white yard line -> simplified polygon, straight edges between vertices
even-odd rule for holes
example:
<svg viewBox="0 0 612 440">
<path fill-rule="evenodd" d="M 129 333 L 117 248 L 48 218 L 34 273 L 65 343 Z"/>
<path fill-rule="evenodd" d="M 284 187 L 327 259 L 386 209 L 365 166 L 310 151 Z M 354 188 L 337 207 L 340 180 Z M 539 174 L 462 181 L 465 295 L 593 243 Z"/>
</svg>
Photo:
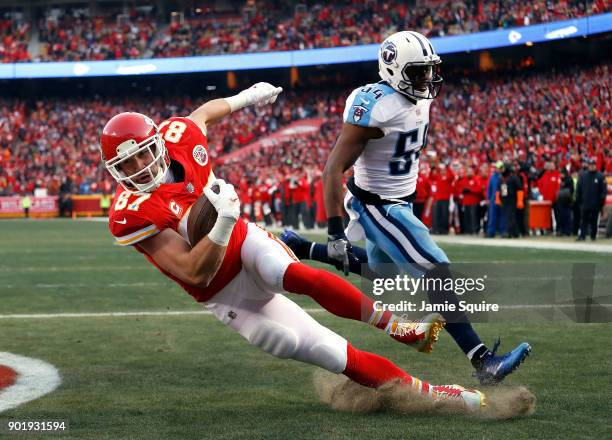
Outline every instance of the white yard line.
<svg viewBox="0 0 612 440">
<path fill-rule="evenodd" d="M 111 271 L 115 271 L 119 269 L 124 270 L 149 270 L 153 269 L 152 266 L 146 265 L 145 264 L 137 266 L 123 266 L 118 263 L 117 265 L 113 266 L 45 266 L 23 267 L 0 267 L 0 273 L 6 273 L 35 272 L 74 272 Z"/>
<path fill-rule="evenodd" d="M 524 248 L 531 249 L 560 250 L 579 251 L 583 252 L 602 253 L 612 253 L 612 245 L 587 242 L 583 242 L 571 243 L 565 242 L 543 241 L 531 239 L 516 239 L 512 240 L 508 239 L 494 238 L 465 237 L 461 236 L 437 236 L 432 236 L 436 242 L 440 243 L 469 245 L 499 247 Z"/>
<path fill-rule="evenodd" d="M 75 318 L 118 317 L 132 317 L 155 316 L 172 316 L 195 315 L 212 315 L 212 312 L 205 310 L 200 310 L 192 311 L 186 310 L 184 311 L 145 311 L 123 312 L 110 312 L 88 313 L 46 313 L 24 314 L 0 314 L 0 319 L 32 319 Z M 303 309 L 309 313 L 316 313 L 325 312 L 325 309 Z"/>
<path fill-rule="evenodd" d="M 0 285 L 0 288 L 12 288 L 10 289 L 19 288 L 23 289 L 26 288 L 46 289 L 69 288 L 90 288 L 96 286 L 90 283 L 74 283 L 46 284 L 42 283 L 29 286 L 25 285 L 10 284 Z M 110 283 L 101 285 L 101 286 L 110 288 L 123 287 L 145 287 L 168 286 L 175 286 L 169 281 L 165 282 L 147 282 L 125 283 Z"/>
<path fill-rule="evenodd" d="M 192 311 L 186 310 L 184 311 L 144 311 L 122 312 L 74 313 L 45 313 L 23 314 L 0 314 L 0 319 L 52 319 L 57 318 L 61 319 L 70 318 L 94 318 L 99 317 L 103 318 L 108 317 L 118 318 L 125 317 L 164 316 L 204 315 L 212 315 L 211 311 L 203 310 L 198 310 Z M 572 304 L 537 304 L 533 305 L 525 304 L 517 305 L 500 305 L 500 311 L 507 310 L 526 310 L 531 309 L 535 310 L 548 309 L 569 308 L 578 307 Z M 327 313 L 326 309 L 318 308 L 306 308 L 302 309 L 308 313 Z M 601 307 L 612 308 L 612 304 L 597 304 Z"/>
<path fill-rule="evenodd" d="M 564 250 L 597 253 L 607 253 L 612 254 L 612 244 L 606 244 L 586 242 L 570 243 L 562 241 L 547 241 L 527 238 L 525 239 L 510 239 L 494 238 L 490 239 L 486 238 L 449 235 L 445 236 L 435 235 L 434 240 L 439 243 L 457 244 L 492 247 L 503 247 L 554 250 Z M 317 229 L 309 231 L 299 229 L 297 232 L 302 233 L 318 233 L 326 236 L 327 231 L 323 229 Z M 109 222 L 107 217 L 95 217 L 93 218 L 83 218 L 78 220 L 87 221 Z M 268 227 L 267 229 L 278 235 L 284 230 L 277 227 Z"/>
<path fill-rule="evenodd" d="M 530 238 L 520 239 L 487 238 L 466 236 L 448 235 L 431 235 L 435 242 L 441 243 L 467 245 L 491 247 L 503 247 L 554 250 L 562 250 L 577 251 L 597 253 L 612 253 L 612 244 L 593 243 L 589 241 L 583 242 L 576 242 L 556 241 L 544 239 L 534 239 Z M 327 231 L 322 229 L 317 229 L 309 231 L 301 229 L 296 231 L 301 234 L 319 234 L 326 235 Z M 278 235 L 283 232 L 283 228 L 270 227 L 269 230 Z"/>
</svg>

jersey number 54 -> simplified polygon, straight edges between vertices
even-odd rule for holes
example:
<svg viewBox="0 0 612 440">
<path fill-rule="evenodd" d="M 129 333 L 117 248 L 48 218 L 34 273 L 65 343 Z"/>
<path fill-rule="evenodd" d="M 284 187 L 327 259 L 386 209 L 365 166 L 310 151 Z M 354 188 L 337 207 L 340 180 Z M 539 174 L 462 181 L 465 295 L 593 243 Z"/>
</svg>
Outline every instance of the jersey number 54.
<svg viewBox="0 0 612 440">
<path fill-rule="evenodd" d="M 427 142 L 428 124 L 423 127 L 423 132 L 422 136 L 419 136 L 420 127 L 407 132 L 403 132 L 399 134 L 395 147 L 395 151 L 389 164 L 389 171 L 391 175 L 404 175 L 409 173 L 414 162 L 419 158 L 421 150 L 426 147 Z"/>
</svg>

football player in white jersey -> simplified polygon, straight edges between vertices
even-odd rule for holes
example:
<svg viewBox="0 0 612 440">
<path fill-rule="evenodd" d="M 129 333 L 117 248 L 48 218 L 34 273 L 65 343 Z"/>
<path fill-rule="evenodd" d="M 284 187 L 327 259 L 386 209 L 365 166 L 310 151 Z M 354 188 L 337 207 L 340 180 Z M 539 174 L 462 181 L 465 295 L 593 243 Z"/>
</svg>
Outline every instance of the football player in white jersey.
<svg viewBox="0 0 612 440">
<path fill-rule="evenodd" d="M 386 274 L 390 264 L 398 270 L 421 276 L 440 279 L 450 278 L 449 261 L 443 250 L 433 241 L 428 229 L 412 212 L 419 167 L 419 156 L 426 145 L 431 101 L 438 96 L 443 80 L 439 73 L 441 60 L 429 40 L 418 32 L 404 31 L 393 34 L 382 43 L 379 50 L 379 74 L 382 80 L 356 89 L 350 94 L 345 107 L 343 128 L 326 164 L 324 175 L 325 206 L 328 214 L 328 242 L 326 246 L 307 241 L 292 231 L 286 231 L 281 237 L 302 259 L 310 258 L 334 264 L 339 268 L 361 274 L 361 263 L 367 263 L 372 274 Z M 472 327 L 465 313 L 458 311 L 442 313 L 447 322 L 446 329 L 471 361 L 476 370 L 476 375 L 483 384 L 498 383 L 520 365 L 531 349 L 528 343 L 522 343 L 512 351 L 500 356 L 495 355 L 499 340 L 491 351 L 484 345 Z M 434 289 L 428 292 L 430 303 L 459 303 L 453 290 Z M 345 232 L 342 217 L 343 184 L 344 173 L 354 165 L 354 176 L 346 184 L 349 190 L 343 203 L 351 219 Z M 350 246 L 350 241 L 366 239 L 366 250 Z"/>
</svg>

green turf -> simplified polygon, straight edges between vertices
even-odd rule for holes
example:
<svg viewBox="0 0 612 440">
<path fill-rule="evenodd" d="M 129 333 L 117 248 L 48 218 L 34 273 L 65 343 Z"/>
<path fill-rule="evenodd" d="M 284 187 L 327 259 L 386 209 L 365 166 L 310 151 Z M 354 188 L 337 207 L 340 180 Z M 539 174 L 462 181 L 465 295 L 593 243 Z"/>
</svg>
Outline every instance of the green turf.
<svg viewBox="0 0 612 440">
<path fill-rule="evenodd" d="M 0 320 L 0 350 L 42 359 L 58 367 L 64 383 L 52 394 L 0 415 L 0 421 L 31 419 L 68 419 L 71 429 L 57 438 L 100 439 L 139 438 L 145 439 L 236 438 L 469 438 L 611 438 L 610 393 L 612 374 L 611 324 L 535 323 L 479 324 L 475 326 L 486 342 L 502 335 L 505 348 L 527 339 L 535 351 L 525 364 L 505 382 L 508 386 L 524 384 L 538 396 L 537 412 L 529 418 L 507 422 L 485 422 L 457 416 L 403 416 L 387 412 L 365 415 L 338 413 L 319 402 L 311 384 L 313 367 L 272 357 L 249 345 L 210 316 L 187 316 Z M 136 251 L 115 247 L 104 223 L 57 221 L 0 221 L 0 314 L 156 310 L 199 310 L 187 295 L 161 276 Z M 360 323 L 345 321 L 323 313 L 314 316 L 361 348 L 387 356 L 416 376 L 438 383 L 458 383 L 475 387 L 468 362 L 448 337 L 443 337 L 431 356 L 418 354 Z M 452 261 L 543 261 L 582 262 L 610 260 L 607 256 L 586 253 L 443 245 Z M 298 298 L 299 303 L 308 307 L 317 306 L 308 299 Z"/>
</svg>

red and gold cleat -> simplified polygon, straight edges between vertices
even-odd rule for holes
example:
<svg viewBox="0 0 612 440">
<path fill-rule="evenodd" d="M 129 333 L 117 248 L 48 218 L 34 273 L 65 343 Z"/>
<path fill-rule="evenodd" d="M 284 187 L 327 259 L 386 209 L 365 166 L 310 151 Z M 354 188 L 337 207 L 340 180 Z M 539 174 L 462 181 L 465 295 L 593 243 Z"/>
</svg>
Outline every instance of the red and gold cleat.
<svg viewBox="0 0 612 440">
<path fill-rule="evenodd" d="M 439 332 L 443 329 L 446 322 L 442 316 L 438 313 L 431 313 L 416 321 L 411 321 L 404 317 L 401 317 L 389 323 L 385 330 L 391 337 L 401 342 L 414 347 L 418 352 L 430 353 L 433 348 L 433 344 L 438 341 Z"/>
<path fill-rule="evenodd" d="M 467 409 L 472 412 L 478 412 L 486 405 L 485 394 L 480 391 L 473 389 L 467 389 L 459 385 L 453 384 L 455 385 L 449 385 L 433 386 L 431 389 L 431 396 L 435 401 L 452 400 L 462 401 Z"/>
</svg>

